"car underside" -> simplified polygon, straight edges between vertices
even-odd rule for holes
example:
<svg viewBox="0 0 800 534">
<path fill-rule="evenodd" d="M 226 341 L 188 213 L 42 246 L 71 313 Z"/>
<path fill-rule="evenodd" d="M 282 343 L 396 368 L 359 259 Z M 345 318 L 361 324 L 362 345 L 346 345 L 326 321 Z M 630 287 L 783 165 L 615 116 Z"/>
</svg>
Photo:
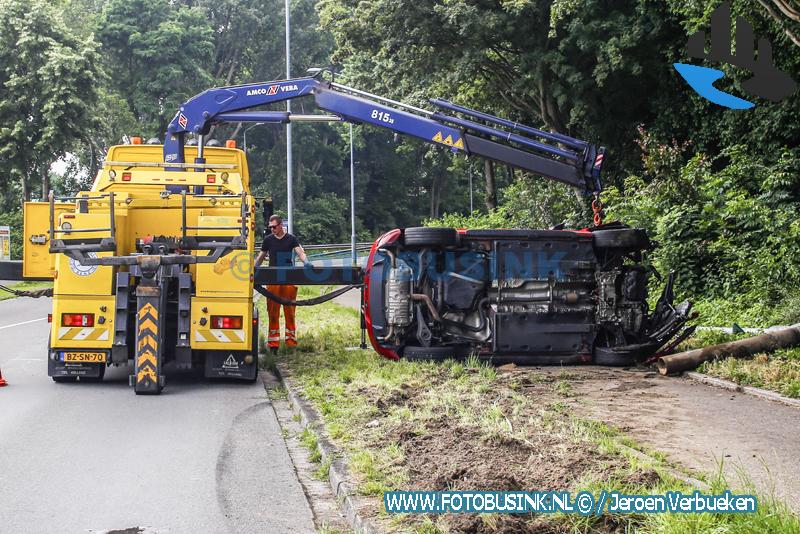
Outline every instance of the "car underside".
<svg viewBox="0 0 800 534">
<path fill-rule="evenodd" d="M 644 230 L 613 223 L 579 231 L 557 230 L 460 230 L 430 227 L 393 230 L 380 237 L 372 248 L 365 271 L 365 316 L 367 330 L 374 348 L 382 355 L 391 359 L 438 360 L 474 355 L 494 362 L 534 365 L 591 363 L 622 366 L 640 363 L 674 340 L 681 338 L 692 304 L 673 305 L 672 275 L 666 280 L 664 289 L 652 312 L 648 303 L 648 282 L 654 271 L 642 264 L 643 254 L 654 247 Z"/>
</svg>

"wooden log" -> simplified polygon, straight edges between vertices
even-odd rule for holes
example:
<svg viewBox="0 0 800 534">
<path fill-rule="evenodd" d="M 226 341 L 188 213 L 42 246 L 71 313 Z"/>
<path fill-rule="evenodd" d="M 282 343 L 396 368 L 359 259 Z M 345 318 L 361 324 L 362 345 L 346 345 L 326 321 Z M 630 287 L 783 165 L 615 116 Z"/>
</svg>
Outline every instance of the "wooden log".
<svg viewBox="0 0 800 534">
<path fill-rule="evenodd" d="M 704 362 L 730 357 L 741 358 L 748 358 L 758 353 L 769 352 L 779 349 L 800 345 L 800 325 L 794 325 L 788 328 L 766 332 L 760 335 L 731 342 L 720 344 L 661 357 L 657 361 L 658 370 L 662 375 L 675 374 L 682 371 L 694 369 Z"/>
</svg>

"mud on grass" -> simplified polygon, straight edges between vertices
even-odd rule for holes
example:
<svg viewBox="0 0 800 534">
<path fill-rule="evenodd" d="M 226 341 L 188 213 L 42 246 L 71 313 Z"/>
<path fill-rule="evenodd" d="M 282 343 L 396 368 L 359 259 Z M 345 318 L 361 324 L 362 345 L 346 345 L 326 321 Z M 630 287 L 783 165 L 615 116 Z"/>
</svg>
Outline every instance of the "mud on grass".
<svg viewBox="0 0 800 534">
<path fill-rule="evenodd" d="M 513 515 L 455 514 L 422 516 L 386 514 L 381 495 L 390 490 L 558 490 L 581 491 L 617 490 L 629 493 L 661 493 L 674 489 L 686 491 L 693 489 L 670 476 L 660 455 L 631 455 L 627 446 L 636 444 L 606 425 L 579 415 L 581 389 L 573 390 L 574 377 L 570 372 L 503 369 L 484 366 L 476 360 L 438 364 L 387 361 L 370 350 L 351 350 L 359 344 L 358 312 L 332 304 L 309 308 L 298 308 L 299 347 L 291 351 L 281 350 L 277 360 L 286 364 L 295 383 L 323 417 L 327 434 L 344 453 L 358 491 L 374 504 L 365 514 L 391 531 L 435 533 L 486 532 L 544 532 L 705 531 L 705 527 L 723 532 L 743 531 L 740 517 L 726 518 L 704 515 L 670 518 L 650 516 L 613 515 L 585 518 L 562 515 Z M 318 292 L 305 288 L 308 297 Z"/>
</svg>

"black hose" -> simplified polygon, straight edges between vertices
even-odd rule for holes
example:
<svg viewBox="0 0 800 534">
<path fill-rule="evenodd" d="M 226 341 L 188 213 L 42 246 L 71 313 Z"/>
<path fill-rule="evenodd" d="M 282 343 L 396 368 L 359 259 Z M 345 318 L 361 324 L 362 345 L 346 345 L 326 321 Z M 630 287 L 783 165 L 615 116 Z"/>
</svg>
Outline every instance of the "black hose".
<svg viewBox="0 0 800 534">
<path fill-rule="evenodd" d="M 356 284 L 343 287 L 321 296 L 300 301 L 295 301 L 282 298 L 272 293 L 262 286 L 254 285 L 254 289 L 267 298 L 276 302 L 282 305 L 297 306 L 311 306 L 323 303 L 333 299 L 341 295 L 354 288 L 360 288 L 363 284 Z"/>
</svg>

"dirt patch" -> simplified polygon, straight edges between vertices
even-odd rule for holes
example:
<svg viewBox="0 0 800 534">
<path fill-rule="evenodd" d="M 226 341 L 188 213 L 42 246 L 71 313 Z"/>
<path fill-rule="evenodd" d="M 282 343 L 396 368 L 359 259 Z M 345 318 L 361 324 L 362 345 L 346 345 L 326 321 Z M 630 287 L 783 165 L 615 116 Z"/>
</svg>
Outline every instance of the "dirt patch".
<svg viewBox="0 0 800 534">
<path fill-rule="evenodd" d="M 488 441 L 473 429 L 455 426 L 444 418 L 432 425 L 430 434 L 416 436 L 407 431 L 399 435 L 405 455 L 410 480 L 409 487 L 418 490 L 436 491 L 453 490 L 560 490 L 573 487 L 582 477 L 594 475 L 602 477 L 618 466 L 619 459 L 601 454 L 584 444 L 573 444 L 568 451 L 563 451 L 563 444 L 543 434 L 535 445 L 511 439 Z M 528 515 L 504 515 L 487 520 L 479 514 L 452 514 L 444 519 L 451 533 L 504 533 L 557 532 L 563 531 L 563 527 L 546 518 L 538 518 Z"/>
<path fill-rule="evenodd" d="M 434 379 L 425 387 L 404 384 L 398 389 L 383 391 L 370 386 L 359 386 L 357 391 L 379 409 L 379 414 L 366 425 L 371 432 L 370 449 L 380 449 L 397 443 L 403 451 L 402 467 L 408 475 L 408 483 L 402 489 L 425 491 L 465 490 L 526 491 L 569 490 L 577 492 L 585 480 L 603 480 L 626 473 L 627 461 L 620 456 L 600 452 L 595 444 L 572 436 L 565 428 L 569 425 L 570 414 L 551 407 L 564 399 L 558 384 L 565 376 L 540 376 L 535 373 L 503 373 L 494 382 L 493 390 L 482 397 L 483 403 L 502 414 L 501 427 L 506 425 L 515 432 L 490 432 L 478 422 L 466 424 L 455 415 L 438 415 L 427 420 L 421 428 L 418 420 L 388 423 L 387 419 L 394 410 L 407 409 L 414 413 L 425 408 L 425 393 L 435 392 L 446 380 Z M 449 514 L 435 519 L 449 533 L 485 533 L 564 532 L 565 524 L 552 516 L 540 516 L 505 514 L 489 516 L 478 514 Z M 536 395 L 536 405 L 528 407 L 527 413 L 515 412 L 513 396 L 523 392 Z M 633 484 L 644 486 L 657 483 L 660 477 L 653 471 L 635 471 L 629 475 Z M 603 517 L 591 528 L 600 532 L 617 532 L 618 523 Z M 472 405 L 468 408 L 477 415 L 483 413 L 485 407 Z M 424 518 L 411 516 L 407 521 L 420 523 Z M 468 405 L 471 400 L 466 396 L 458 398 Z M 540 410 L 545 412 L 548 419 L 544 420 Z"/>
<path fill-rule="evenodd" d="M 613 468 L 616 458 L 601 454 L 584 444 L 577 443 L 565 450 L 563 444 L 543 433 L 535 445 L 512 439 L 488 441 L 473 429 L 456 426 L 443 419 L 432 425 L 431 434 L 415 436 L 409 432 L 402 433 L 411 438 L 402 442 L 410 478 L 409 486 L 421 490 L 435 491 L 454 490 L 557 490 L 572 487 L 578 479 L 591 474 L 603 475 Z"/>
</svg>

